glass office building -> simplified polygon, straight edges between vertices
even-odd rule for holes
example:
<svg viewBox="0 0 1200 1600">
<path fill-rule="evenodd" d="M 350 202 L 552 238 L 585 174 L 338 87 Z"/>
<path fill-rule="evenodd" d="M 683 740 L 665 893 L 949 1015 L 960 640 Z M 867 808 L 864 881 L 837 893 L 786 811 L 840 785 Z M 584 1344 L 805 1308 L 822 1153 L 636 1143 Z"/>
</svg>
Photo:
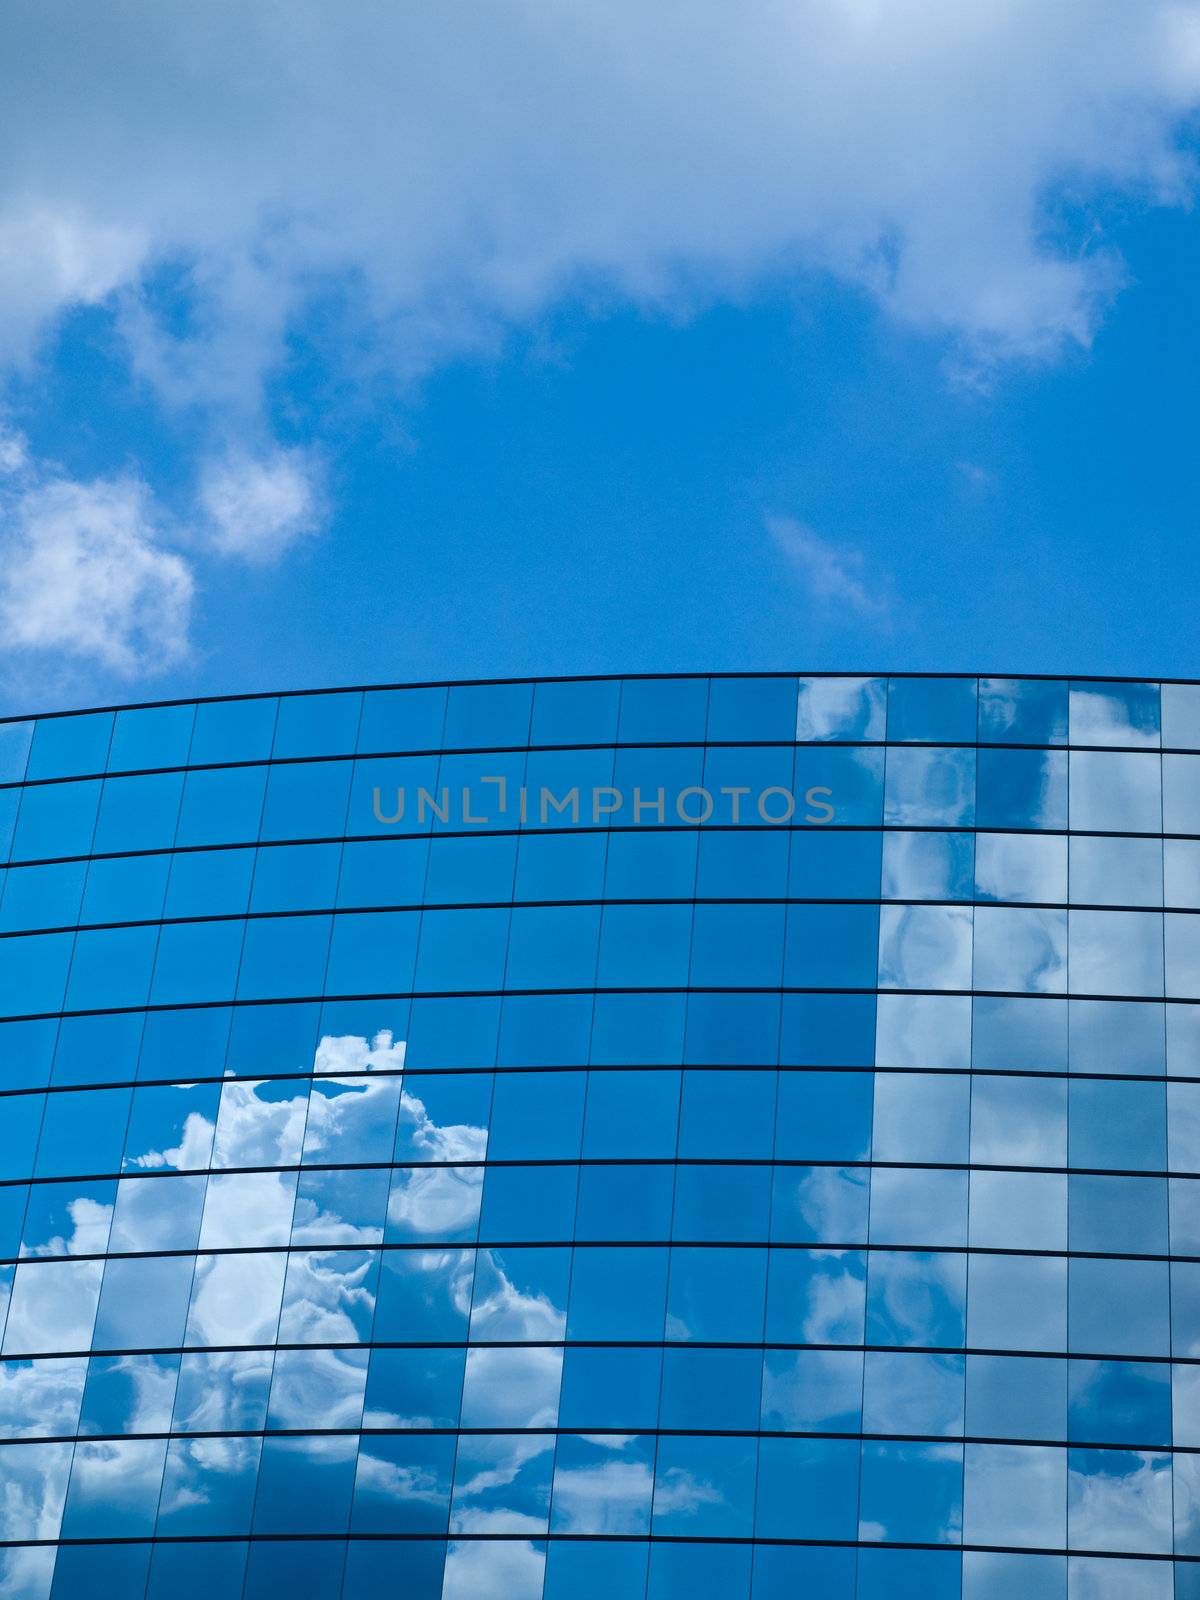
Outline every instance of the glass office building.
<svg viewBox="0 0 1200 1600">
<path fill-rule="evenodd" d="M 3 1600 L 303 1595 L 308 1600 L 1198 1600 L 1200 1584 L 1200 684 L 1022 679 L 761 676 L 442 685 L 167 704 L 0 723 L 0 1589 Z"/>
</svg>

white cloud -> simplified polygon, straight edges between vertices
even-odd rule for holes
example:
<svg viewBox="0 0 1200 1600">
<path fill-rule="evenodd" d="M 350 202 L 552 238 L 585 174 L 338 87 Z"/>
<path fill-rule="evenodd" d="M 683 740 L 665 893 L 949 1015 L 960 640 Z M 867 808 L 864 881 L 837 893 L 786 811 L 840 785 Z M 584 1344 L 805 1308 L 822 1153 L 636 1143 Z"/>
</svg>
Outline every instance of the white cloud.
<svg viewBox="0 0 1200 1600">
<path fill-rule="evenodd" d="M 0 76 L 0 123 L 8 175 L 0 206 L 0 345 L 18 359 L 66 307 L 117 301 L 136 366 L 174 400 L 247 398 L 285 352 L 289 328 L 312 295 L 349 280 L 357 318 L 390 334 L 381 362 L 407 374 L 577 289 L 678 306 L 741 288 L 763 272 L 814 270 L 862 287 L 898 318 L 997 354 L 1046 353 L 1065 340 L 1087 341 L 1122 272 L 1085 223 L 1073 237 L 1055 233 L 1052 202 L 1120 191 L 1163 204 L 1183 200 L 1193 179 L 1176 134 L 1200 96 L 1200 7 L 1192 0 L 1105 0 L 1100 10 L 1028 0 L 751 0 L 735 8 L 709 0 L 577 0 L 382 8 L 368 0 L 244 8 L 224 0 L 186 14 L 124 2 L 106 8 L 102 28 L 82 4 L 66 28 L 60 11 L 23 7 Z M 184 334 L 158 320 L 145 284 L 159 270 L 175 275 L 194 312 Z"/>
<path fill-rule="evenodd" d="M 847 607 L 863 616 L 881 618 L 889 612 L 889 588 L 883 578 L 871 578 L 866 572 L 863 554 L 854 548 L 823 539 L 794 518 L 767 517 L 767 528 L 778 547 L 788 558 L 813 599 L 833 609 Z"/>
<path fill-rule="evenodd" d="M 295 541 L 317 530 L 322 516 L 314 465 L 304 451 L 293 448 L 257 458 L 239 452 L 208 463 L 201 477 L 198 500 L 205 532 L 213 547 L 222 555 L 240 557 L 255 563 L 275 560 Z"/>
<path fill-rule="evenodd" d="M 128 477 L 79 482 L 61 479 L 37 483 L 0 502 L 0 646 L 42 652 L 50 651 L 98 663 L 124 677 L 160 667 L 185 654 L 194 580 L 185 560 L 159 544 L 159 522 L 149 489 L 137 479 Z"/>
</svg>

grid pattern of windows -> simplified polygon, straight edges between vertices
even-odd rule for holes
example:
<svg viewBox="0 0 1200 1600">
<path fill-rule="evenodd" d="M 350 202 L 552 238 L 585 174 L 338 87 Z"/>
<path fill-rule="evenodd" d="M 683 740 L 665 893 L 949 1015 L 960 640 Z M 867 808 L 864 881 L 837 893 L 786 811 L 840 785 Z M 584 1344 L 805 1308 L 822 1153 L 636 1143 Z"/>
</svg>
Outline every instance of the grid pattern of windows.
<svg viewBox="0 0 1200 1600">
<path fill-rule="evenodd" d="M 494 683 L 291 695 L 123 709 L 0 723 L 0 1600 L 304 1595 L 307 1600 L 693 1600 L 1200 1600 L 1200 684 L 766 676 Z"/>
</svg>

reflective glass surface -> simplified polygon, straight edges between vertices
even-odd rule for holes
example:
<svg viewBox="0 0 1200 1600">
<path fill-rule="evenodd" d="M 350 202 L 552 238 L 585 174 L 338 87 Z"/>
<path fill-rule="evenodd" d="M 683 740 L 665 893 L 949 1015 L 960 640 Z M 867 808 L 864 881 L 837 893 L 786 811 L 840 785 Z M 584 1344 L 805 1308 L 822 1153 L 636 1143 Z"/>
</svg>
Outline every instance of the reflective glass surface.
<svg viewBox="0 0 1200 1600">
<path fill-rule="evenodd" d="M 0 1600 L 403 1595 L 408 1600 L 817 1600 L 1200 1600 L 1200 686 L 1100 680 L 783 675 L 576 680 L 377 688 L 90 711 L 0 723 Z"/>
</svg>

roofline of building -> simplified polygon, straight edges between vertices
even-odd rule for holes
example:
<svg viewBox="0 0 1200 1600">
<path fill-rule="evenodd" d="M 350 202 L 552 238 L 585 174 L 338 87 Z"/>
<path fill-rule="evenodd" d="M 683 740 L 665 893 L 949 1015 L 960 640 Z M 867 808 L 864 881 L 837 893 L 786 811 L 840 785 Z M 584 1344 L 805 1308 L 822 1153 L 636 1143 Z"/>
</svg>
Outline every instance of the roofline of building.
<svg viewBox="0 0 1200 1600">
<path fill-rule="evenodd" d="M 684 681 L 700 679 L 783 679 L 794 678 L 921 679 L 942 680 L 965 679 L 1067 683 L 1147 683 L 1200 686 L 1200 678 L 1162 677 L 1131 678 L 1127 675 L 990 672 L 826 670 L 796 670 L 586 673 L 337 684 L 306 688 L 256 690 L 216 695 L 177 696 L 165 699 L 76 706 L 52 711 L 35 711 L 0 716 L 0 725 L 84 715 L 98 715 L 125 711 L 163 709 L 189 705 L 228 703 L 247 700 L 312 697 L 322 695 L 397 690 L 440 689 L 550 683 L 642 681 Z"/>
</svg>

